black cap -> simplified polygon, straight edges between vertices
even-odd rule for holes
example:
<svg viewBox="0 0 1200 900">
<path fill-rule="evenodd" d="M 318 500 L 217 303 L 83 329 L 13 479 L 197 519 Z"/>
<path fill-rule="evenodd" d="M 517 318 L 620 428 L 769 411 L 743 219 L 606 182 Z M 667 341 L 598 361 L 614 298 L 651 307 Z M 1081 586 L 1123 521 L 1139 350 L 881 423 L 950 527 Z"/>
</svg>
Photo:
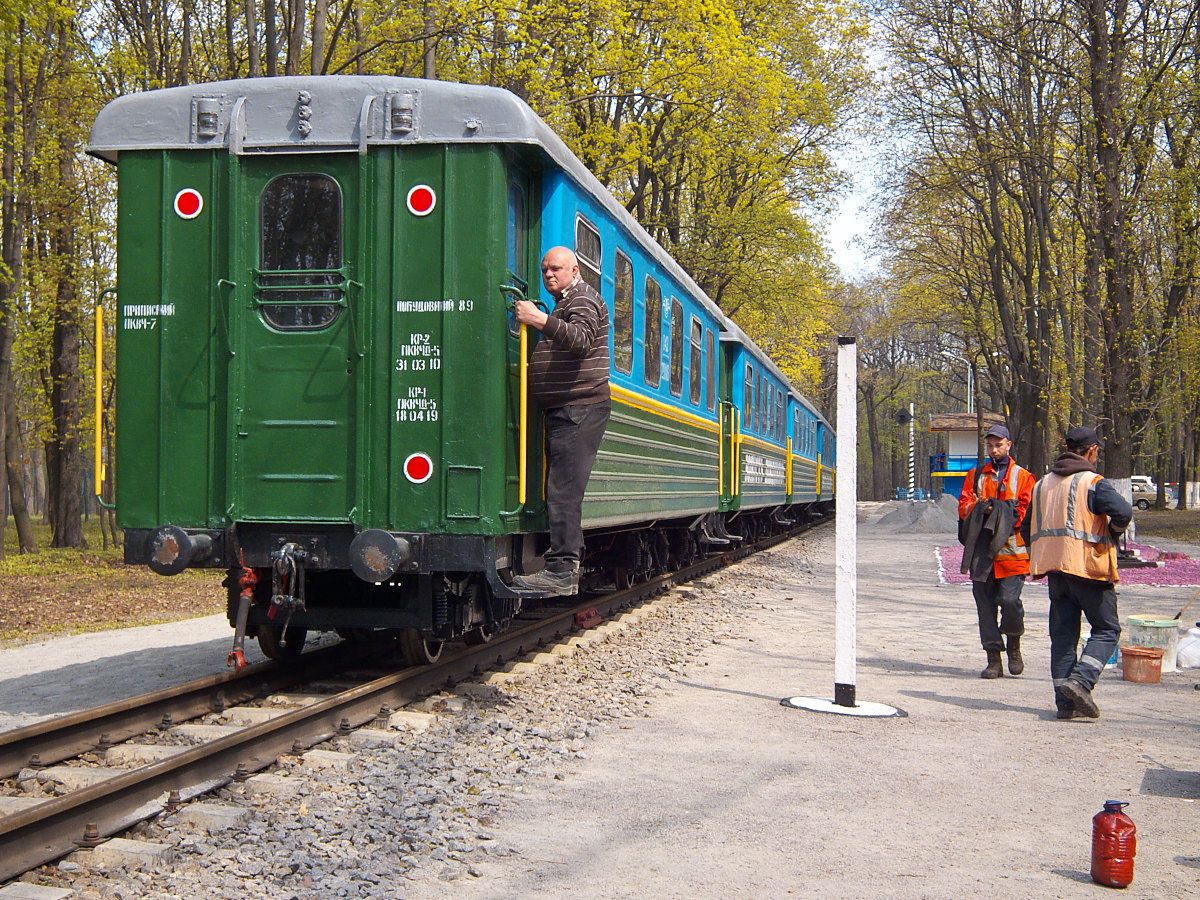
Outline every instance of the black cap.
<svg viewBox="0 0 1200 900">
<path fill-rule="evenodd" d="M 984 437 L 996 437 L 1011 441 L 1011 435 L 1007 427 L 1003 425 L 996 424 L 991 426 L 985 433 Z"/>
<path fill-rule="evenodd" d="M 1068 429 L 1065 434 L 1065 440 L 1068 445 L 1079 448 L 1084 449 L 1097 445 L 1103 448 L 1104 444 L 1094 427 L 1082 426 L 1075 426 Z"/>
</svg>

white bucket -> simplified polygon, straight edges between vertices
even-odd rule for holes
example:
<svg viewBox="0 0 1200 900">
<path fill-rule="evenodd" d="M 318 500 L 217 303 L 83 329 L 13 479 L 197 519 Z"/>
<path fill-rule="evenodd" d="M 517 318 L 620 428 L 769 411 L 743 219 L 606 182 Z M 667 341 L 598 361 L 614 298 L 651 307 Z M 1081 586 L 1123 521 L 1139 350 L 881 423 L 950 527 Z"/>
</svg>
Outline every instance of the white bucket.
<svg viewBox="0 0 1200 900">
<path fill-rule="evenodd" d="M 1161 648 L 1163 652 L 1162 673 L 1177 671 L 1176 656 L 1179 637 L 1179 624 L 1177 620 L 1148 615 L 1135 615 L 1127 618 L 1127 628 L 1121 644 L 1136 646 Z"/>
</svg>

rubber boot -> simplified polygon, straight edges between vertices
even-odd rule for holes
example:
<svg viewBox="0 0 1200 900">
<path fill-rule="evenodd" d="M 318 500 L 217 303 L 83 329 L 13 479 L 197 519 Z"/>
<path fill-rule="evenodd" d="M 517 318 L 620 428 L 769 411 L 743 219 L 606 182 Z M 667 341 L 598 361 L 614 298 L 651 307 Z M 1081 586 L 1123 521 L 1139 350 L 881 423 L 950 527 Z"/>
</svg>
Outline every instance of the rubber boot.
<svg viewBox="0 0 1200 900">
<path fill-rule="evenodd" d="M 993 679 L 1002 677 L 1003 673 L 1001 655 L 1001 651 L 997 650 L 986 650 L 988 663 L 986 668 L 980 673 L 980 677 L 984 679 Z"/>
<path fill-rule="evenodd" d="M 1020 650 L 1020 635 L 1009 635 L 1007 639 L 1008 670 L 1011 675 L 1019 675 L 1023 672 L 1024 666 L 1023 659 Z"/>
</svg>

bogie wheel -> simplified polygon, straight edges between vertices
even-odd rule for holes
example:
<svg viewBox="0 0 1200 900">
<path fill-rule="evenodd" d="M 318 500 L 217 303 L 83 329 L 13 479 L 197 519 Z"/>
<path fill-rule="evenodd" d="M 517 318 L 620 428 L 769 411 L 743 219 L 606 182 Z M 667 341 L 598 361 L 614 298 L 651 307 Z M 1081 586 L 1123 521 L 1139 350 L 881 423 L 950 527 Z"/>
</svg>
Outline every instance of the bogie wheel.
<svg viewBox="0 0 1200 900">
<path fill-rule="evenodd" d="M 628 567 L 616 567 L 613 571 L 613 579 L 616 590 L 626 590 L 632 587 L 634 582 L 634 574 Z"/>
<path fill-rule="evenodd" d="M 463 642 L 469 646 L 477 646 L 485 644 L 491 641 L 496 633 L 485 624 L 481 624 L 468 630 L 463 633 Z"/>
<path fill-rule="evenodd" d="M 307 638 L 307 628 L 298 626 L 282 627 L 264 624 L 257 627 L 257 637 L 261 651 L 270 659 L 278 661 L 293 661 L 299 658 Z"/>
<path fill-rule="evenodd" d="M 444 641 L 426 639 L 420 630 L 415 628 L 405 628 L 400 631 L 399 642 L 402 658 L 406 664 L 412 666 L 432 664 L 440 658 L 444 645 Z"/>
<path fill-rule="evenodd" d="M 1148 510 L 1150 505 L 1146 499 L 1138 499 L 1136 503 L 1137 508 L 1141 510 Z"/>
</svg>

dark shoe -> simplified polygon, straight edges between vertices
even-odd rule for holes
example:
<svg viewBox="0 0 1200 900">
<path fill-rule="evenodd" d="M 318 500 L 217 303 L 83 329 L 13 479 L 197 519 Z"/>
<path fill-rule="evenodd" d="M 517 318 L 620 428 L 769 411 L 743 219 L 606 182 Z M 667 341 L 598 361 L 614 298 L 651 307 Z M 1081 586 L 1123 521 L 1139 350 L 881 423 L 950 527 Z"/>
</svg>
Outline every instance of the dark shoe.
<svg viewBox="0 0 1200 900">
<path fill-rule="evenodd" d="M 1014 676 L 1022 674 L 1024 667 L 1023 659 L 1020 650 L 1020 635 L 1010 635 L 1007 639 L 1008 669 L 1009 673 Z"/>
<path fill-rule="evenodd" d="M 1092 691 L 1077 681 L 1068 679 L 1059 689 L 1064 696 L 1072 702 L 1077 713 L 1082 716 L 1090 718 L 1099 718 L 1100 712 L 1092 697 Z"/>
<path fill-rule="evenodd" d="M 1072 706 L 1070 707 L 1058 707 L 1056 713 L 1056 718 L 1062 720 L 1067 720 L 1080 717 L 1080 713 Z"/>
<path fill-rule="evenodd" d="M 517 591 L 533 593 L 543 596 L 570 596 L 578 593 L 578 571 L 559 573 L 543 570 L 531 575 L 517 576 L 513 579 L 512 586 Z"/>
<path fill-rule="evenodd" d="M 993 679 L 1002 677 L 1003 673 L 1001 657 L 1001 651 L 997 650 L 986 650 L 988 663 L 986 668 L 980 673 L 980 677 L 984 679 Z"/>
</svg>

